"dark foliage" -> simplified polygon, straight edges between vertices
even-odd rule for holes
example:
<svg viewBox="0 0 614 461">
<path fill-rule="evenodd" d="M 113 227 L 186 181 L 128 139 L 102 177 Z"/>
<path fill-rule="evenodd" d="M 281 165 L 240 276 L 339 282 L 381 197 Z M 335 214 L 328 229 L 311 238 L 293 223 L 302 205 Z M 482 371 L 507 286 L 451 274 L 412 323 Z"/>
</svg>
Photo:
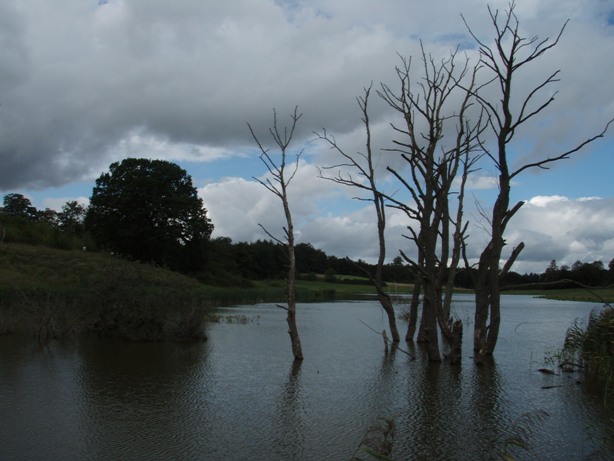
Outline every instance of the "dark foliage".
<svg viewBox="0 0 614 461">
<path fill-rule="evenodd" d="M 247 284 L 249 280 L 262 280 L 284 278 L 287 270 L 287 259 L 285 246 L 272 241 L 259 240 L 249 243 L 245 242 L 233 243 L 231 239 L 226 237 L 220 237 L 210 241 L 208 245 L 209 263 L 206 271 L 201 274 L 201 280 L 218 285 L 236 285 Z M 347 276 L 366 277 L 367 272 L 373 272 L 375 266 L 360 260 L 354 261 L 346 257 L 342 258 L 328 255 L 321 250 L 314 248 L 310 243 L 299 243 L 295 248 L 297 263 L 297 271 L 301 279 L 316 279 L 315 274 L 324 274 L 329 273 Z M 404 265 L 390 264 L 385 267 L 386 280 L 407 283 L 413 280 L 408 267 Z"/>
<path fill-rule="evenodd" d="M 184 272 L 201 270 L 204 266 L 206 246 L 213 228 L 206 211 L 189 175 L 177 165 L 166 161 L 130 158 L 110 165 L 109 172 L 101 175 L 96 181 L 85 220 L 85 227 L 97 240 L 100 244 L 120 254 L 140 261 L 151 262 Z"/>
<path fill-rule="evenodd" d="M 65 231 L 58 227 L 56 222 L 52 222 L 42 219 L 33 220 L 27 217 L 18 215 L 12 215 L 0 212 L 1 240 L 7 243 L 22 243 L 31 245 L 42 246 L 66 250 L 77 249 L 84 247 L 95 249 L 95 245 L 90 236 L 84 233 L 78 234 L 69 231 Z"/>
<path fill-rule="evenodd" d="M 539 282 L 544 282 L 553 283 L 552 287 L 561 288 L 566 287 L 553 282 L 564 281 L 571 287 L 577 286 L 574 282 L 591 287 L 601 287 L 609 285 L 614 282 L 614 270 L 612 270 L 612 261 L 609 265 L 609 270 L 604 265 L 602 261 L 585 262 L 577 261 L 570 268 L 564 265 L 559 268 L 553 259 L 550 264 L 546 269 L 544 273 L 539 276 Z"/>
<path fill-rule="evenodd" d="M 10 216 L 23 218 L 32 221 L 37 221 L 37 210 L 31 203 L 29 199 L 21 194 L 11 193 L 4 196 L 2 212 Z"/>
</svg>

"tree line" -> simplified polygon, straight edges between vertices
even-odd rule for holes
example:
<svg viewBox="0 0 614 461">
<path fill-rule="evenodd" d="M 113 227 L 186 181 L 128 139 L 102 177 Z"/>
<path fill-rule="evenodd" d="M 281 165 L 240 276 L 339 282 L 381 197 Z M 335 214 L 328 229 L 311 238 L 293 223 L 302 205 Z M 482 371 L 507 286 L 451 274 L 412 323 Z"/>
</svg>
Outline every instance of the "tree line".
<svg viewBox="0 0 614 461">
<path fill-rule="evenodd" d="M 36 209 L 28 198 L 19 193 L 10 193 L 3 196 L 3 205 L 0 209 L 0 223 L 5 231 L 4 241 L 47 246 L 60 249 L 80 249 L 84 247 L 90 251 L 100 251 L 105 248 L 91 236 L 84 225 L 88 207 L 75 201 L 67 201 L 59 212 L 48 208 L 41 210 Z M 252 242 L 234 242 L 228 237 L 216 237 L 207 241 L 205 257 L 199 271 L 201 280 L 220 286 L 239 286 L 253 280 L 284 279 L 287 268 L 287 257 L 284 245 L 274 241 L 262 239 Z M 583 262 L 579 260 L 570 265 L 558 265 L 556 260 L 552 260 L 542 273 L 520 273 L 511 271 L 502 279 L 501 284 L 503 288 L 542 284 L 542 288 L 559 288 L 570 287 L 576 282 L 592 287 L 607 286 L 614 283 L 614 257 L 607 265 L 602 261 Z M 330 255 L 308 243 L 298 243 L 295 247 L 298 275 L 304 279 L 321 279 L 338 282 L 341 276 L 364 277 L 366 273 L 375 271 L 377 263 Z M 383 265 L 383 280 L 388 283 L 415 283 L 416 278 L 412 268 L 398 255 L 391 263 Z M 460 268 L 455 276 L 455 287 L 474 289 L 471 269 Z M 565 280 L 565 284 L 551 284 Z"/>
<path fill-rule="evenodd" d="M 4 241 L 9 242 L 46 246 L 54 248 L 80 250 L 84 247 L 89 251 L 113 251 L 91 235 L 92 227 L 85 227 L 88 207 L 75 201 L 69 201 L 64 204 L 59 212 L 48 208 L 41 210 L 36 209 L 28 198 L 19 193 L 8 193 L 3 198 L 3 207 L 0 207 L 0 224 L 5 232 Z M 247 283 L 251 280 L 284 279 L 287 267 L 287 258 L 284 246 L 271 240 L 258 240 L 254 242 L 234 242 L 228 237 L 218 237 L 207 240 L 201 266 L 195 270 L 183 272 L 199 276 L 203 281 L 213 283 L 220 286 L 234 286 Z M 364 276 L 366 270 L 373 269 L 373 264 L 364 261 L 330 255 L 308 243 L 298 243 L 295 248 L 297 259 L 297 270 L 302 278 L 308 279 L 324 275 L 325 279 L 338 281 L 340 275 L 359 277 Z M 385 280 L 392 282 L 411 282 L 411 270 L 397 257 L 391 264 L 386 265 Z M 144 260 L 134 254 L 127 256 L 132 259 Z"/>
</svg>

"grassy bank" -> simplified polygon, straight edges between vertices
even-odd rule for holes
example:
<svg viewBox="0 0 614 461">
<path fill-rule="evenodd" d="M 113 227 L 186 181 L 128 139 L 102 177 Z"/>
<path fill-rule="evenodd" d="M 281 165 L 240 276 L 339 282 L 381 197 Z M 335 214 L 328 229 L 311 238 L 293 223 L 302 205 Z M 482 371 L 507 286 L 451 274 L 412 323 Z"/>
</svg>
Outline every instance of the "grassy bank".
<svg viewBox="0 0 614 461">
<path fill-rule="evenodd" d="M 503 292 L 505 294 L 520 294 L 556 300 L 589 302 L 602 303 L 614 303 L 614 287 L 600 288 L 591 288 L 587 289 L 579 288 L 553 289 L 542 289 L 520 290 L 511 290 Z"/>
<path fill-rule="evenodd" d="M 206 301 L 207 293 L 197 281 L 180 275 L 144 264 L 133 263 L 108 255 L 74 251 L 68 251 L 18 244 L 1 244 L 0 249 L 0 333 L 22 332 L 34 335 L 42 342 L 52 339 L 89 331 L 104 336 L 119 336 L 137 340 L 182 339 L 193 339 L 201 336 L 200 319 L 202 314 L 197 308 Z"/>
<path fill-rule="evenodd" d="M 108 254 L 53 249 L 39 246 L 2 243 L 0 247 L 0 333 L 25 332 L 34 335 L 41 341 L 86 332 L 107 336 L 119 336 L 134 339 L 191 339 L 200 335 L 202 321 L 208 307 L 263 302 L 283 302 L 285 295 L 285 284 L 282 280 L 245 283 L 245 287 L 217 287 L 203 284 L 192 278 L 154 266 L 127 261 Z M 322 280 L 304 281 L 297 283 L 298 299 L 303 302 L 337 299 L 351 299 L 374 293 L 372 286 L 349 283 L 329 283 Z"/>
<path fill-rule="evenodd" d="M 61 297 L 78 297 L 84 295 L 95 295 L 105 297 L 119 291 L 134 290 L 140 296 L 159 296 L 165 294 L 179 300 L 196 300 L 204 306 L 213 306 L 262 301 L 282 301 L 285 295 L 285 284 L 283 280 L 261 281 L 252 281 L 241 287 L 218 287 L 199 283 L 196 279 L 154 266 L 127 261 L 108 254 L 78 251 L 58 250 L 45 247 L 6 243 L 0 245 L 0 295 L 4 301 L 22 295 L 39 296 L 43 293 Z M 351 283 L 356 281 L 357 277 L 339 277 L 337 284 L 321 280 L 298 280 L 297 285 L 298 296 L 303 301 L 342 299 L 358 297 L 364 294 L 375 294 L 374 289 L 368 284 Z M 407 292 L 408 285 L 391 286 L 391 291 Z"/>
</svg>

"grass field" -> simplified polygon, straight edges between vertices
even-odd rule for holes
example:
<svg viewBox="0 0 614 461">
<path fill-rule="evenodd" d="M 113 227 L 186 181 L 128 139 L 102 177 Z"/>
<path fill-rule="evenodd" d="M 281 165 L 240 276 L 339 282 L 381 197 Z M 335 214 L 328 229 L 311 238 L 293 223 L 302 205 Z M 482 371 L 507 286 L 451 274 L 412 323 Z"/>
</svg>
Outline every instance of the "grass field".
<svg viewBox="0 0 614 461">
<path fill-rule="evenodd" d="M 284 280 L 256 281 L 245 283 L 243 287 L 221 287 L 202 284 L 197 279 L 146 264 L 127 261 L 109 254 L 62 250 L 18 244 L 0 244 L 0 333 L 23 329 L 29 329 L 43 335 L 60 336 L 70 331 L 93 330 L 103 334 L 161 339 L 168 336 L 187 337 L 198 330 L 197 313 L 208 307 L 267 302 L 284 302 L 286 286 Z M 325 281 L 323 276 L 313 280 L 297 280 L 297 295 L 299 302 L 357 299 L 376 294 L 372 286 L 361 282 L 360 278 L 337 276 L 335 282 Z M 614 288 L 587 290 L 581 289 L 514 291 L 505 293 L 547 297 L 553 299 L 587 301 L 599 303 L 614 301 Z M 389 284 L 388 289 L 391 294 L 410 294 L 412 287 L 408 284 Z M 118 331 L 128 325 L 126 331 Z"/>
</svg>

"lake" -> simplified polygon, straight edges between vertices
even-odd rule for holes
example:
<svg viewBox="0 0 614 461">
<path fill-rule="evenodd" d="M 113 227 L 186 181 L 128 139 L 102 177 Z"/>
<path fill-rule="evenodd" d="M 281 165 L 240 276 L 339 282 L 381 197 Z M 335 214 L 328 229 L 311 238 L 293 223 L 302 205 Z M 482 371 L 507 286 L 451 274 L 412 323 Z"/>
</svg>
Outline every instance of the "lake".
<svg viewBox="0 0 614 461">
<path fill-rule="evenodd" d="M 597 304 L 555 301 L 503 295 L 502 326 L 493 362 L 477 367 L 471 360 L 472 325 L 466 325 L 462 365 L 455 368 L 446 363 L 429 365 L 419 348 L 401 342 L 401 348 L 416 355 L 416 361 L 400 350 L 385 355 L 382 337 L 371 330 L 383 331 L 388 319 L 375 301 L 314 303 L 298 305 L 298 322 L 305 358 L 300 367 L 294 367 L 284 312 L 272 303 L 219 309 L 220 321 L 206 325 L 209 340 L 201 343 L 137 343 L 89 338 L 51 343 L 43 348 L 15 337 L 0 337 L 0 460 L 170 460 L 350 460 L 370 428 L 387 420 L 394 421 L 395 433 L 392 458 L 396 460 L 466 460 L 495 459 L 504 449 L 522 459 L 614 459 L 611 410 L 576 374 L 544 375 L 536 370 L 544 366 L 544 355 L 561 348 L 565 331 L 577 317 L 584 320 Z M 473 317 L 472 297 L 459 295 L 454 302 L 455 312 L 465 323 Z M 519 431 L 530 444 L 529 452 L 505 446 Z M 363 459 L 376 459 L 358 451 Z"/>
</svg>

